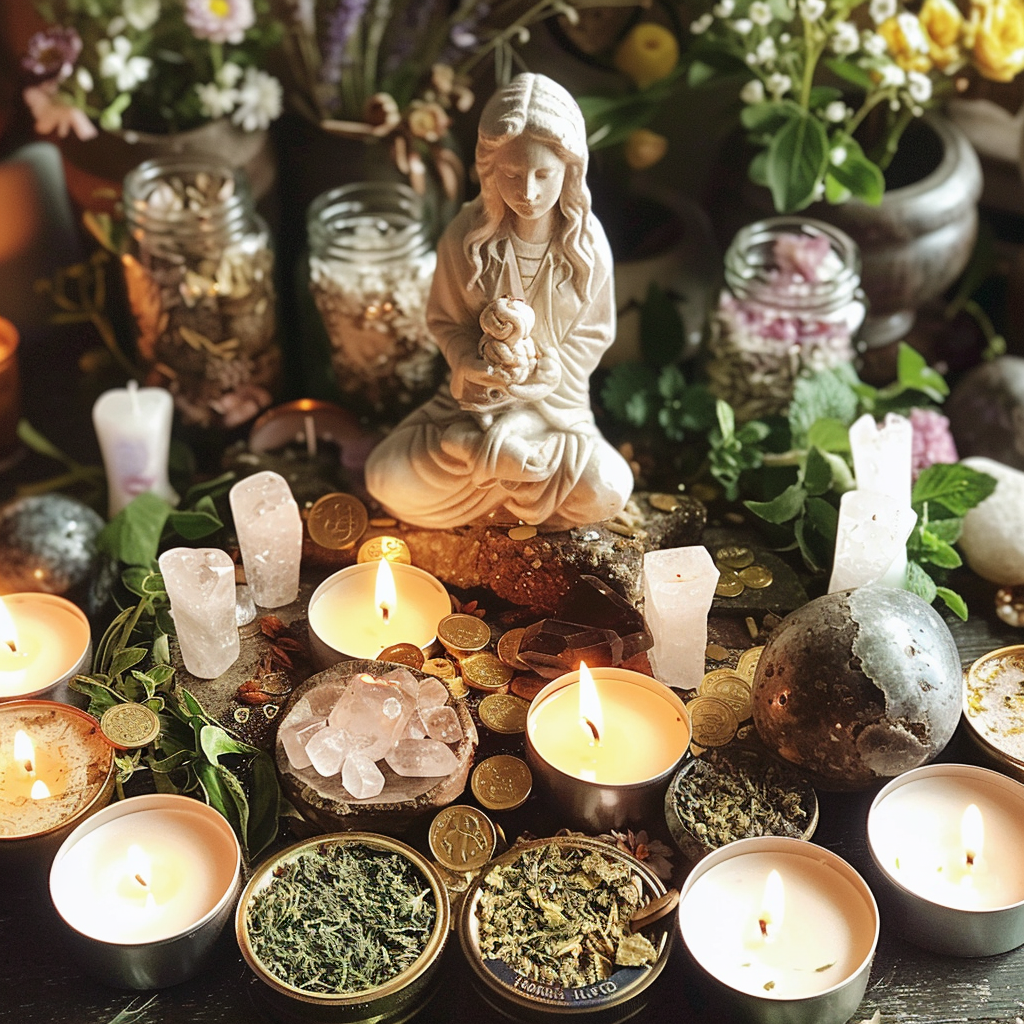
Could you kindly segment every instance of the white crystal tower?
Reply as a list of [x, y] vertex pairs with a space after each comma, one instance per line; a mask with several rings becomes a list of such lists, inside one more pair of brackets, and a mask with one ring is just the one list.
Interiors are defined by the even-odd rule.
[[209, 548], [180, 548], [169, 549], [159, 557], [159, 565], [168, 595], [184, 665], [192, 675], [202, 678], [216, 678], [228, 669], [239, 656], [239, 641], [235, 611], [235, 583], [234, 564], [225, 551]]
[[720, 573], [707, 550], [702, 545], [647, 552], [644, 557], [644, 613], [654, 639], [649, 657], [655, 677], [670, 686], [682, 688], [696, 688], [703, 677], [707, 631], [707, 619]]
[[918, 519], [915, 512], [892, 497], [876, 492], [856, 490], [845, 493], [841, 498], [833, 568], [828, 593], [874, 584], [899, 589], [905, 586], [907, 566], [906, 542]]
[[266, 608], [276, 608], [290, 603], [296, 599], [298, 592], [302, 542], [302, 525], [298, 507], [287, 482], [281, 475], [271, 471], [263, 471], [240, 480], [231, 489], [229, 498], [247, 581], [257, 605]]

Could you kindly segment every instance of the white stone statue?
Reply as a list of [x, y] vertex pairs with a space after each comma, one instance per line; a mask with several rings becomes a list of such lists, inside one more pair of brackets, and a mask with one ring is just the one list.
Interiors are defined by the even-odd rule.
[[463, 208], [438, 242], [438, 262], [427, 309], [428, 325], [450, 367], [450, 379], [432, 399], [398, 425], [372, 452], [366, 467], [367, 488], [392, 515], [415, 525], [441, 528], [465, 524], [500, 508], [527, 523], [566, 527], [607, 519], [621, 510], [632, 491], [632, 475], [626, 462], [599, 434], [589, 405], [589, 376], [613, 340], [616, 322], [610, 249], [601, 225], [593, 215], [585, 177], [588, 158], [585, 125], [578, 105], [565, 89], [544, 75], [520, 74], [491, 98], [481, 116], [476, 156], [482, 194]]

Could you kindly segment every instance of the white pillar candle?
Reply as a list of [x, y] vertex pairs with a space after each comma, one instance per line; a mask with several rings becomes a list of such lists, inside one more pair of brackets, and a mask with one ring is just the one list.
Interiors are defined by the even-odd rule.
[[842, 590], [874, 584], [903, 590], [906, 582], [907, 563], [906, 542], [917, 521], [917, 515], [908, 505], [904, 505], [889, 495], [873, 491], [856, 490], [846, 492], [841, 498], [833, 567], [828, 592], [833, 593]]
[[[869, 889], [854, 869], [832, 853], [802, 840], [767, 837], [737, 841], [712, 853], [696, 867], [684, 885], [679, 906], [679, 920], [683, 939], [693, 959], [718, 983], [747, 998], [745, 1005], [754, 1010], [752, 1016], [783, 1020], [772, 1016], [771, 1003], [828, 998], [816, 1020], [830, 1020], [829, 1002], [841, 1003], [836, 994], [859, 978], [860, 993], [852, 992], [844, 1005], [851, 1013], [862, 995], [878, 935], [878, 912]], [[758, 1013], [755, 1000], [764, 1004]]]
[[100, 396], [93, 406], [92, 417], [101, 450], [108, 483], [109, 516], [113, 517], [142, 492], [152, 492], [174, 504], [179, 500], [168, 479], [168, 458], [173, 411], [173, 399], [169, 392], [161, 388], [138, 388], [136, 381], [129, 381], [127, 387], [109, 390]]
[[272, 471], [262, 471], [244, 478], [232, 487], [229, 496], [233, 519], [248, 583], [257, 606], [275, 608], [291, 603], [297, 597], [302, 549], [302, 524], [298, 506], [284, 477]]
[[879, 425], [870, 414], [865, 414], [849, 427], [849, 437], [857, 489], [876, 492], [889, 495], [905, 508], [911, 506], [912, 468], [912, 429], [909, 419], [890, 412]]
[[720, 574], [709, 552], [702, 545], [647, 552], [644, 557], [644, 613], [654, 641], [649, 657], [655, 676], [668, 685], [683, 688], [697, 688], [704, 673], [705, 651], [707, 643], [707, 619]]
[[171, 605], [171, 611], [185, 668], [192, 674], [201, 678], [215, 678], [227, 670], [239, 656], [239, 640], [236, 619], [235, 566], [225, 551], [209, 548], [173, 548], [159, 556], [159, 565]]

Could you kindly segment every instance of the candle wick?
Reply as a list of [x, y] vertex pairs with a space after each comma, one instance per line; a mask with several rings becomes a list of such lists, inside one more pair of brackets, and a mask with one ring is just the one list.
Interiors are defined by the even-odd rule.
[[30, 758], [25, 760], [24, 764], [24, 768], [27, 774], [33, 775], [35, 774], [34, 765], [34, 761]]
[[966, 856], [966, 863], [968, 867], [973, 867], [975, 860], [975, 853], [972, 851], [967, 851]]
[[134, 876], [136, 881], [144, 888], [148, 888], [148, 884], [141, 874], [137, 873]]
[[385, 604], [379, 605], [383, 620], [386, 624], [389, 621], [390, 611], [389, 607]]
[[760, 930], [762, 937], [767, 938], [768, 934], [768, 922], [764, 918], [760, 918], [758, 923], [759, 923]]
[[592, 734], [594, 743], [600, 743], [600, 734], [597, 727], [594, 722], [582, 715], [582, 722], [586, 728], [588, 728]]
[[12, 639], [5, 639], [3, 642], [5, 646], [9, 649], [10, 653], [15, 654], [17, 653], [17, 645], [16, 640]]

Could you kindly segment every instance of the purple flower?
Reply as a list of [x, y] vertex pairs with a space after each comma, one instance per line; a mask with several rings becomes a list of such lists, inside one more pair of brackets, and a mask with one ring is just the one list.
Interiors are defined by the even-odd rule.
[[949, 427], [949, 420], [937, 411], [930, 409], [915, 408], [910, 411], [909, 416], [912, 428], [912, 475], [915, 482], [923, 470], [934, 464], [958, 462], [959, 457]]
[[82, 40], [75, 29], [56, 26], [36, 33], [29, 40], [26, 52], [22, 60], [22, 67], [40, 81], [56, 80], [61, 83], [73, 73], [74, 65], [82, 50]]
[[349, 43], [367, 9], [369, 0], [341, 0], [330, 20], [326, 37], [321, 75], [324, 81], [334, 83], [340, 80], [342, 69], [352, 62], [346, 51]]

